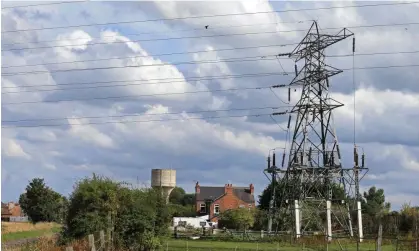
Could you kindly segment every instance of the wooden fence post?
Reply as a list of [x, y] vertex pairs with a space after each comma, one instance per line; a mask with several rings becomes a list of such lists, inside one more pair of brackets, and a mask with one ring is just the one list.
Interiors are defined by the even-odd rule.
[[113, 244], [112, 241], [112, 230], [113, 229], [109, 228], [107, 230], [107, 242], [106, 251], [111, 251], [113, 245], [111, 244]]
[[105, 249], [105, 235], [104, 230], [101, 230], [100, 233], [100, 249]]
[[95, 243], [94, 240], [94, 236], [93, 234], [89, 234], [88, 237], [89, 247], [89, 251], [96, 251]]
[[382, 236], [383, 228], [382, 230], [382, 225], [380, 222], [378, 233], [377, 242], [376, 251], [381, 251], [382, 243]]

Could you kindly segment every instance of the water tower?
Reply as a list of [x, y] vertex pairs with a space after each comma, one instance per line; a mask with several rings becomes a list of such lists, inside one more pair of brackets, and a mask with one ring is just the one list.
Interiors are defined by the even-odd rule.
[[176, 170], [170, 169], [152, 169], [151, 186], [154, 188], [161, 188], [163, 192], [163, 196], [165, 196], [166, 200], [166, 202], [168, 202], [171, 191], [175, 188], [176, 184]]

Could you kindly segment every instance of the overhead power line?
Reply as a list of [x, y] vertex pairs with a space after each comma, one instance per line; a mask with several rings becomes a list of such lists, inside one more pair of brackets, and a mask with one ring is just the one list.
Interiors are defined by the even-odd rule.
[[[185, 113], [188, 114], [203, 113], [218, 112], [241, 111], [261, 110], [266, 109], [270, 109], [274, 110], [282, 108], [292, 108], [292, 106], [266, 106], [264, 107], [241, 108], [218, 109], [214, 110], [198, 110], [190, 111], [176, 112], [158, 113], [136, 114], [109, 115], [107, 116], [83, 116], [71, 117], [71, 119], [93, 119], [116, 118], [135, 117], [142, 116], [146, 116], [169, 115], [177, 115]], [[8, 120], [0, 121], [3, 123], [7, 123], [28, 122], [49, 121], [66, 120], [70, 117], [61, 117], [59, 118], [50, 118], [30, 119], [12, 120]]]
[[[76, 71], [97, 70], [122, 69], [131, 68], [138, 68], [146, 66], [162, 66], [160, 65], [142, 65], [138, 66], [126, 66], [104, 67], [89, 68], [73, 69], [63, 70], [41, 71], [25, 72], [9, 73], [1, 74], [1, 76], [13, 76], [18, 75], [39, 74], [48, 73], [69, 72]], [[347, 68], [341, 68], [341, 70], [353, 70], [351, 69], [360, 70], [376, 69], [381, 68], [398, 68], [411, 67], [415, 67], [419, 66], [419, 65], [415, 64], [410, 64], [412, 65], [405, 65], [383, 66], [371, 66], [367, 67]], [[276, 59], [277, 58], [270, 59], [272, 58], [260, 58], [258, 59], [250, 59], [246, 60], [236, 61], [235, 62], [261, 61], [275, 61]], [[283, 72], [283, 74], [292, 74], [295, 72]], [[218, 62], [213, 62], [216, 63]], [[169, 65], [171, 64], [166, 64]]]
[[[150, 96], [164, 96], [171, 95], [192, 94], [197, 93], [220, 92], [229, 91], [252, 90], [260, 90], [264, 89], [273, 88], [287, 87], [287, 85], [283, 84], [278, 85], [262, 87], [249, 87], [243, 88], [221, 89], [216, 90], [194, 91], [183, 92], [171, 93], [163, 93], [151, 94], [135, 95], [105, 97], [96, 97], [73, 99], [52, 100], [38, 101], [28, 101], [7, 103], [3, 103], [3, 105], [12, 105], [25, 104], [46, 103], [50, 103], [72, 101], [97, 100], [114, 99], [130, 98], [134, 98]], [[409, 67], [419, 67], [419, 64], [413, 64], [411, 65], [405, 65], [383, 66], [379, 66], [361, 67], [342, 69], [340, 70], [355, 70], [378, 69], [396, 68]], [[292, 74], [293, 72], [284, 73], [284, 72], [280, 74]]]
[[[289, 74], [282, 72], [276, 73], [266, 73], [252, 74], [234, 75], [230, 75], [220, 76], [216, 78], [202, 78], [185, 80], [173, 81], [160, 82], [152, 83], [149, 82], [143, 83], [121, 84], [117, 85], [103, 85], [89, 86], [85, 86], [66, 88], [47, 89], [23, 90], [6, 92], [2, 92], [2, 94], [16, 93], [31, 92], [41, 92], [56, 91], [77, 90], [90, 89], [107, 88], [116, 87], [133, 86], [152, 85], [169, 84], [189, 82], [197, 82], [205, 80], [217, 80], [221, 79], [244, 78], [255, 78], [273, 76], [285, 76]], [[71, 84], [80, 84], [84, 85], [91, 84], [105, 83], [116, 82], [114, 81], [105, 81], [103, 82], [99, 82], [77, 83], [68, 83]], [[58, 85], [42, 85], [36, 86], [30, 85], [25, 87], [39, 87], [52, 86], [56, 87]], [[25, 86], [10, 86], [8, 87], [2, 87], [5, 88], [20, 88]], [[136, 82], [136, 79], [131, 81], [115, 81], [118, 82]]]
[[32, 74], [38, 74], [49, 73], [66, 72], [79, 71], [102, 70], [117, 69], [130, 68], [153, 67], [166, 66], [177, 65], [200, 64], [228, 63], [237, 62], [244, 62], [263, 61], [278, 60], [274, 55], [263, 55], [261, 56], [228, 58], [223, 60], [203, 60], [199, 61], [177, 62], [169, 63], [151, 64], [137, 65], [115, 66], [100, 67], [86, 68], [81, 68], [67, 69], [57, 70], [35, 71], [27, 71], [17, 72], [3, 73], [0, 75], [5, 76], [23, 75]]
[[270, 45], [253, 46], [241, 47], [237, 47], [220, 49], [206, 50], [189, 51], [183, 52], [173, 52], [157, 54], [149, 55], [143, 55], [123, 57], [102, 58], [100, 59], [83, 60], [67, 61], [57, 62], [41, 63], [25, 65], [18, 65], [2, 66], [2, 68], [24, 67], [28, 66], [51, 65], [62, 64], [75, 63], [88, 62], [101, 61], [105, 61], [123, 59], [127, 59], [155, 57], [165, 56], [180, 55], [190, 54], [205, 53], [217, 52], [226, 51], [243, 50], [250, 49], [267, 48], [272, 47], [283, 47], [288, 45], [284, 44], [272, 44]]
[[[66, 44], [46, 46], [32, 47], [17, 48], [3, 49], [0, 51], [12, 51], [29, 50], [44, 49], [59, 48], [75, 46], [86, 46], [110, 44], [121, 44], [140, 42], [145, 42], [164, 41], [171, 40], [194, 39], [209, 38], [218, 37], [241, 36], [254, 35], [273, 34], [295, 32], [307, 32], [307, 29], [300, 29], [296, 30], [272, 31], [236, 33], [226, 34], [218, 34], [195, 36], [172, 37], [166, 38], [140, 39], [129, 41], [123, 41], [103, 42], [86, 43], [74, 44]], [[407, 23], [402, 23], [384, 24], [364, 25], [352, 26], [338, 27], [334, 27], [322, 28], [322, 30], [338, 30], [344, 28], [350, 29], [365, 28], [388, 27], [393, 26], [397, 26], [418, 25], [419, 22], [411, 22]]]
[[[225, 51], [243, 50], [252, 49], [266, 48], [273, 47], [283, 47], [288, 45], [280, 44], [274, 45], [264, 45], [258, 46], [240, 47], [220, 49], [206, 50], [179, 52], [166, 53], [149, 55], [130, 56], [124, 57], [116, 57], [95, 59], [81, 60], [70, 61], [54, 62], [41, 63], [20, 65], [13, 65], [1, 66], [2, 69], [13, 68], [18, 67], [20, 68], [25, 67], [47, 65], [55, 65], [76, 63], [95, 62], [100, 61], [104, 61], [126, 59], [132, 59], [150, 57], [155, 57], [177, 55], [182, 55], [202, 53], [207, 53]], [[382, 52], [362, 53], [352, 54], [330, 55], [326, 55], [326, 57], [341, 57], [364, 56], [376, 55], [397, 54], [406, 54], [419, 53], [416, 49], [415, 51], [409, 51], [387, 52]]]
[[[145, 84], [157, 84], [168, 83], [166, 84], [174, 83], [193, 82], [200, 81], [215, 80], [220, 79], [241, 78], [254, 77], [275, 76], [284, 75], [284, 73], [274, 72], [267, 73], [257, 73], [247, 74], [225, 75], [197, 77], [181, 78], [164, 78], [142, 79], [123, 80], [101, 81], [88, 82], [70, 83], [63, 83], [43, 85], [22, 85], [18, 87], [36, 87], [61, 86], [84, 85], [95, 84], [118, 83], [137, 82], [142, 81], [146, 82]], [[4, 86], [3, 89], [18, 88], [13, 86]], [[152, 83], [149, 81], [160, 81]]]
[[274, 114], [272, 113], [263, 113], [265, 114], [261, 114], [239, 115], [231, 115], [221, 116], [199, 117], [191, 117], [185, 118], [187, 117], [178, 118], [156, 119], [143, 120], [115, 121], [95, 122], [81, 123], [77, 123], [55, 124], [50, 124], [34, 125], [30, 125], [8, 126], [3, 126], [2, 124], [2, 128], [21, 128], [28, 127], [26, 128], [33, 127], [47, 127], [68, 126], [68, 125], [73, 126], [91, 125], [96, 124], [94, 125], [103, 124], [112, 124], [119, 123], [123, 124], [130, 123], [136, 123], [159, 122], [170, 121], [193, 120], [211, 119], [228, 118], [237, 118], [252, 117], [269, 116]]
[[[181, 29], [173, 29], [165, 31], [150, 32], [130, 33], [125, 33], [121, 35], [126, 36], [154, 35], [181, 32], [204, 31], [208, 31], [221, 29], [232, 28], [251, 27], [253, 26], [258, 27], [266, 25], [276, 25], [280, 24], [299, 23], [311, 22], [314, 20], [304, 20], [300, 21], [269, 22], [265, 23], [250, 24], [230, 25], [216, 26], [212, 24], [203, 28]], [[43, 40], [31, 42], [19, 42], [15, 43], [3, 44], [3, 46], [6, 46], [22, 44], [28, 44], [28, 43], [32, 44], [47, 43], [51, 42], [74, 41], [94, 39], [113, 38], [120, 36], [120, 35], [110, 35], [110, 36], [93, 37], [87, 38], [69, 38], [61, 39], [47, 40]]]
[[75, 1], [57, 2], [52, 3], [36, 4], [27, 5], [13, 6], [8, 6], [0, 8], [2, 9], [10, 9], [17, 8], [34, 7], [44, 6], [53, 5], [57, 5], [73, 3], [81, 3], [86, 2], [88, 1], [81, 0], [79, 1]]
[[247, 32], [243, 33], [225, 34], [218, 34], [198, 36], [191, 36], [177, 37], [163, 38], [145, 39], [141, 39], [129, 41], [124, 41], [102, 42], [88, 43], [76, 44], [54, 45], [50, 46], [34, 47], [17, 48], [7, 49], [3, 49], [0, 51], [10, 51], [31, 50], [42, 49], [59, 48], [75, 46], [90, 46], [95, 45], [124, 44], [140, 42], [147, 42], [164, 41], [171, 40], [192, 39], [196, 39], [207, 38], [218, 37], [241, 36], [251, 35], [274, 34], [278, 31], [266, 31], [264, 32]]
[[307, 8], [295, 9], [283, 10], [265, 11], [255, 12], [241, 13], [219, 14], [209, 15], [193, 16], [185, 17], [167, 18], [155, 19], [143, 20], [125, 21], [102, 23], [84, 24], [76, 25], [62, 26], [48, 27], [28, 29], [12, 30], [6, 31], [2, 31], [2, 33], [20, 32], [27, 31], [47, 30], [54, 29], [59, 29], [74, 28], [94, 26], [114, 25], [119, 24], [138, 23], [151, 22], [155, 22], [170, 21], [192, 19], [212, 18], [219, 17], [238, 16], [249, 15], [262, 14], [277, 13], [296, 12], [303, 11], [326, 10], [334, 9], [357, 8], [371, 7], [384, 6], [388, 6], [403, 5], [414, 4], [418, 2], [397, 2], [395, 3], [384, 3], [376, 4], [378, 3], [370, 4], [356, 5], [338, 6], [334, 6], [315, 8]]
[[119, 99], [126, 99], [143, 97], [160, 96], [178, 95], [189, 94], [205, 93], [218, 92], [235, 91], [254, 90], [261, 90], [270, 88], [273, 86], [268, 86], [264, 87], [254, 87], [238, 88], [222, 89], [212, 90], [190, 91], [183, 92], [165, 93], [146, 94], [138, 95], [113, 96], [103, 97], [91, 97], [71, 99], [46, 100], [42, 101], [28, 101], [16, 102], [4, 103], [1, 105], [14, 105], [25, 104], [48, 103], [65, 102], [74, 101], [81, 101], [96, 100]]

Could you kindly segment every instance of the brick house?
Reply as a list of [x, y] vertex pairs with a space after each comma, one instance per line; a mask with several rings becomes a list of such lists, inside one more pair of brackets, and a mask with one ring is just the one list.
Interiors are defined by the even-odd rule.
[[222, 187], [218, 187], [200, 186], [197, 181], [195, 188], [195, 204], [196, 212], [198, 216], [203, 215], [209, 215], [209, 219], [213, 222], [218, 222], [218, 215], [226, 210], [238, 208], [242, 207], [247, 208], [255, 208], [254, 188], [253, 184], [250, 184], [249, 187], [233, 187], [232, 184], [227, 184]]
[[1, 206], [1, 220], [4, 221], [9, 221], [10, 217], [23, 217], [24, 215], [24, 214], [19, 204], [14, 202], [4, 203], [2, 201]]

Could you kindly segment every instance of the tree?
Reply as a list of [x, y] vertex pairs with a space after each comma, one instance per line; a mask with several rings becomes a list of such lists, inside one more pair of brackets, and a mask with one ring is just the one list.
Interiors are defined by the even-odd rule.
[[256, 213], [255, 209], [242, 208], [238, 208], [236, 209], [232, 209], [228, 210], [221, 214], [220, 220], [219, 224], [227, 228], [233, 228], [239, 230], [246, 230], [254, 226], [255, 220], [255, 213]]
[[174, 204], [170, 204], [169, 206], [168, 204], [169, 213], [171, 217], [192, 217], [196, 216], [196, 212], [193, 206], [187, 205], [183, 206], [183, 205]]
[[195, 194], [185, 194], [182, 201], [182, 205], [185, 206], [194, 206], [195, 204]]
[[65, 229], [62, 234], [63, 241], [80, 238], [107, 228], [113, 227], [115, 235], [114, 237], [115, 243], [118, 248], [125, 249], [137, 247], [141, 250], [154, 250], [161, 243], [160, 239], [167, 234], [168, 228], [170, 221], [170, 214], [160, 189], [131, 189], [124, 185], [104, 177], [99, 177], [93, 174], [93, 178], [87, 178], [77, 183], [74, 190], [69, 199], [69, 208], [65, 223]]
[[25, 212], [29, 219], [32, 223], [43, 222], [61, 222], [64, 214], [65, 214], [65, 204], [66, 200], [65, 197], [54, 191], [51, 188], [47, 187], [42, 178], [34, 178], [28, 185], [26, 188], [26, 192], [20, 195], [19, 202], [23, 211]]
[[111, 227], [112, 223], [111, 220], [114, 220], [118, 209], [118, 198], [125, 198], [118, 184], [109, 179], [100, 177], [93, 175], [92, 179], [86, 178], [76, 183], [74, 190], [70, 196], [67, 217], [65, 221], [66, 232], [65, 233], [66, 237], [76, 239], [81, 238], [95, 232]]
[[183, 188], [179, 187], [175, 187], [170, 194], [169, 198], [169, 202], [173, 204], [183, 204], [183, 200], [185, 195], [185, 192]]
[[367, 191], [369, 192], [364, 192], [362, 203], [362, 206], [364, 213], [373, 218], [377, 217], [377, 216], [381, 217], [382, 215], [387, 213], [390, 211], [391, 205], [389, 202], [385, 202], [385, 198], [384, 191], [383, 189], [378, 189], [374, 186], [373, 186]]

